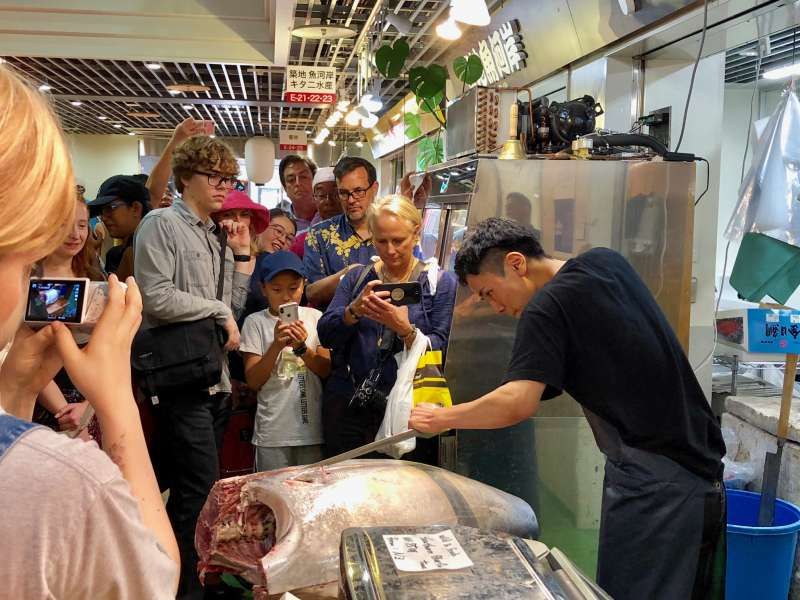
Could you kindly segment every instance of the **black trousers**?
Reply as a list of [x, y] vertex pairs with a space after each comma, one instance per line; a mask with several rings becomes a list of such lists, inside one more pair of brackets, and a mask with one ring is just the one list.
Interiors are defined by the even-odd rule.
[[211, 396], [205, 389], [160, 399], [159, 445], [164, 452], [162, 458], [166, 458], [167, 483], [170, 490], [167, 512], [176, 536], [181, 556], [181, 573], [177, 599], [199, 599], [203, 597], [203, 589], [197, 574], [197, 555], [194, 542], [196, 524], [200, 512], [214, 483], [219, 479], [219, 451], [230, 413], [229, 394], [221, 393]]

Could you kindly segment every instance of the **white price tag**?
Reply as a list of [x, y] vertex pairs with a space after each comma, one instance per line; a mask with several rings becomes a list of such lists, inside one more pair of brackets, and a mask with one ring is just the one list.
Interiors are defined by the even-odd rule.
[[422, 572], [438, 570], [455, 570], [472, 567], [473, 563], [466, 554], [450, 529], [435, 534], [393, 535], [384, 535], [383, 538], [393, 560], [395, 566], [399, 571], [414, 572]]

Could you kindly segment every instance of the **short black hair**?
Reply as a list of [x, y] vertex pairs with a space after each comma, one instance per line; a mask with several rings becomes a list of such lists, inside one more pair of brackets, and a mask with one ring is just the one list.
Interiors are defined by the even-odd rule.
[[455, 258], [455, 270], [460, 282], [465, 285], [467, 276], [480, 274], [482, 268], [487, 267], [497, 273], [503, 273], [503, 260], [508, 252], [520, 252], [528, 258], [541, 258], [547, 256], [532, 229], [532, 228], [508, 219], [493, 217], [479, 223], [475, 231], [467, 235]]
[[295, 217], [289, 212], [279, 208], [274, 208], [269, 211], [270, 222], [275, 218], [280, 217], [286, 218], [291, 222], [295, 229], [295, 236], [297, 232], [297, 223]]
[[305, 157], [295, 154], [290, 154], [282, 159], [279, 164], [279, 177], [281, 185], [285, 187], [284, 172], [291, 165], [297, 163], [303, 163], [310, 169], [313, 178], [317, 170], [317, 166], [314, 161], [307, 157]]
[[368, 161], [360, 157], [345, 156], [338, 161], [334, 169], [334, 175], [337, 181], [341, 180], [346, 175], [354, 171], [359, 168], [364, 168], [367, 173], [370, 187], [377, 181], [377, 173], [375, 167]]

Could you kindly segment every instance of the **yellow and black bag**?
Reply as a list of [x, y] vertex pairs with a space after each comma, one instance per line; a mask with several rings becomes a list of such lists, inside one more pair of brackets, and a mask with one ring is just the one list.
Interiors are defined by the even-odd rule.
[[452, 406], [451, 394], [446, 380], [443, 374], [443, 359], [441, 350], [433, 350], [429, 348], [419, 359], [413, 382], [413, 407], [425, 403], [434, 404], [443, 407], [448, 407]]

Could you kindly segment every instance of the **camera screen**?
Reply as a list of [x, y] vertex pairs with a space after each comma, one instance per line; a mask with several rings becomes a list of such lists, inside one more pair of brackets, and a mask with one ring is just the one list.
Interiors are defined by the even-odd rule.
[[76, 324], [81, 322], [85, 288], [85, 283], [81, 281], [31, 280], [29, 289], [27, 310], [25, 320], [42, 322], [59, 321]]

